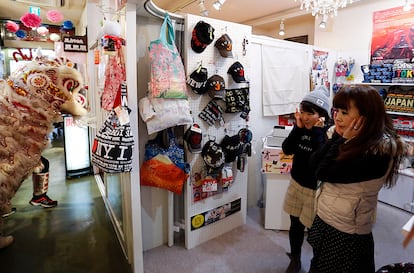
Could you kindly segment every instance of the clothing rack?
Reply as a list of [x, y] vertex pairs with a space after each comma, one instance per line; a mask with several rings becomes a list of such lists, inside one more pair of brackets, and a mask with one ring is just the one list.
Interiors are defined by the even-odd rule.
[[163, 19], [166, 12], [168, 12], [171, 19], [174, 20], [179, 21], [177, 22], [183, 23], [184, 19], [184, 17], [180, 15], [173, 13], [171, 13], [167, 11], [160, 8], [154, 4], [152, 0], [146, 0], [144, 4], [144, 9], [150, 14], [161, 19]]

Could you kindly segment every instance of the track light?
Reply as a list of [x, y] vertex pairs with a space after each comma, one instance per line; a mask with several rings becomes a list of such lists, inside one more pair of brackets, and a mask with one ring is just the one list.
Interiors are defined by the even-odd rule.
[[280, 23], [280, 27], [279, 34], [280, 36], [284, 36], [285, 35], [284, 20], [283, 18]]
[[324, 14], [321, 21], [319, 25], [320, 28], [325, 29], [327, 27], [327, 23], [328, 17], [326, 14]]
[[216, 10], [220, 10], [222, 6], [225, 2], [227, 0], [217, 0], [213, 5], [213, 6]]
[[408, 0], [406, 0], [405, 3], [405, 5], [403, 7], [403, 11], [407, 12], [411, 10], [411, 6]]
[[205, 0], [200, 0], [199, 4], [198, 4], [200, 12], [201, 15], [206, 17], [207, 16], [209, 15], [208, 11], [205, 6], [204, 1]]

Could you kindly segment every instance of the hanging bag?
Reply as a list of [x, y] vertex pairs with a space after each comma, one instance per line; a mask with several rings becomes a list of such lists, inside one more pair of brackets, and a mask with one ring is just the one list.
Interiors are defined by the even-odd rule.
[[149, 49], [150, 71], [150, 77], [149, 90], [152, 97], [163, 98], [187, 98], [185, 72], [183, 62], [175, 44], [175, 36], [173, 26], [169, 15], [166, 13], [164, 17], [164, 21], [161, 27], [160, 35], [158, 39], [150, 42]]
[[106, 38], [113, 40], [114, 48], [116, 50], [116, 54], [109, 55], [107, 64], [105, 70], [105, 77], [104, 90], [102, 94], [101, 100], [102, 108], [110, 112], [112, 109], [117, 107], [116, 102], [116, 97], [119, 96], [119, 91], [122, 83], [126, 81], [126, 76], [125, 63], [124, 56], [122, 48], [123, 39], [116, 37]]
[[177, 142], [172, 129], [169, 129], [158, 133], [155, 139], [149, 140], [145, 146], [144, 162], [140, 169], [140, 184], [143, 186], [150, 186], [165, 189], [178, 194], [182, 193], [183, 186], [185, 181], [188, 177], [190, 169], [189, 168], [189, 164], [185, 162], [184, 153], [184, 149]]
[[191, 110], [189, 102], [187, 99], [174, 99], [156, 98], [152, 98], [147, 96], [140, 99], [139, 104], [139, 112], [142, 119], [146, 124], [148, 134], [151, 134], [162, 131], [162, 130], [180, 125], [187, 125], [193, 123], [193, 118], [191, 114]]
[[131, 171], [132, 167], [132, 152], [134, 145], [134, 138], [132, 134], [128, 116], [129, 114], [129, 109], [126, 102], [126, 83], [121, 83], [121, 106], [114, 109], [110, 113], [97, 133], [94, 140], [92, 150], [92, 164], [94, 165], [103, 171], [109, 173], [118, 173]]
[[144, 161], [149, 160], [159, 154], [163, 154], [168, 156], [172, 162], [185, 172], [189, 172], [189, 164], [185, 160], [185, 155], [184, 148], [180, 145], [178, 143], [175, 136], [172, 127], [164, 131], [159, 132], [155, 138], [148, 141], [145, 147]]

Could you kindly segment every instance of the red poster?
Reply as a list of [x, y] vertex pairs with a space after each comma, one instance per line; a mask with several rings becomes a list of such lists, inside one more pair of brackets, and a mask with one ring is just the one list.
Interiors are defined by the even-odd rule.
[[374, 12], [373, 17], [373, 29], [371, 47], [371, 64], [380, 63], [393, 63], [397, 60], [404, 62], [412, 62], [414, 55], [413, 51], [414, 45], [414, 11], [403, 11], [402, 6], [381, 11]]

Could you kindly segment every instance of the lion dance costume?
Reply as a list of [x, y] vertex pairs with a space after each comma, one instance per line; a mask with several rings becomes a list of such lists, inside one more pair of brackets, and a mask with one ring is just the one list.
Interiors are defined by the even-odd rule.
[[[51, 60], [38, 55], [34, 60], [21, 66], [6, 80], [0, 79], [0, 214], [7, 213], [11, 208], [11, 200], [25, 179], [35, 171], [41, 161], [41, 154], [48, 144], [48, 136], [53, 128], [53, 123], [61, 121], [61, 113], [63, 112], [78, 116], [87, 114], [85, 107], [85, 98], [79, 92], [83, 87], [83, 81], [80, 73], [68, 59], [58, 58]], [[0, 249], [13, 243], [13, 237], [1, 235], [4, 220], [0, 218]], [[42, 176], [43, 185], [39, 185], [38, 189], [46, 185], [47, 181]]]

